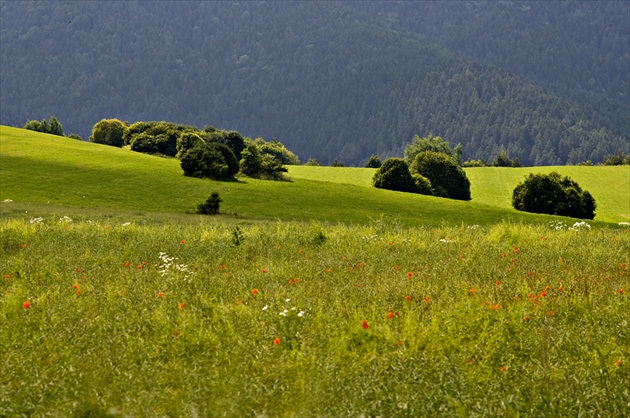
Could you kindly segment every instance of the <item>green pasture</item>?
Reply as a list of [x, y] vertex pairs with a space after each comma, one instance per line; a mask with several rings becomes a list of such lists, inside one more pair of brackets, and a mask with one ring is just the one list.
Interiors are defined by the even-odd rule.
[[146, 225], [114, 218], [76, 220], [66, 215], [0, 221], [0, 417], [139, 417], [258, 416], [317, 417], [326, 416], [449, 417], [627, 416], [630, 411], [630, 348], [628, 287], [630, 235], [620, 228], [530, 226], [506, 223], [477, 227], [406, 228], [380, 221], [361, 226], [275, 222], [236, 225], [203, 218], [193, 225], [177, 223]]
[[[603, 222], [576, 223], [574, 219], [519, 213], [505, 204], [506, 193], [520, 172], [509, 169], [470, 169], [474, 201], [462, 202], [370, 188], [371, 169], [290, 166], [291, 183], [240, 179], [234, 183], [185, 178], [176, 160], [0, 126], [0, 417], [441, 417], [546, 417], [585, 416], [620, 417], [630, 415], [630, 299], [630, 233], [622, 211], [588, 186], [606, 184], [612, 191], [624, 186], [625, 171], [603, 167], [568, 167], [576, 180], [599, 200]], [[195, 216], [192, 212], [214, 190], [224, 199], [221, 216]], [[474, 190], [494, 190], [491, 178], [506, 184], [494, 195], [483, 197]]]
[[[373, 169], [289, 166], [290, 182], [276, 182], [242, 178], [232, 182], [220, 182], [184, 177], [177, 160], [146, 155], [111, 147], [2, 126], [0, 130], [0, 202], [10, 198], [14, 204], [0, 204], [0, 215], [7, 216], [29, 210], [46, 214], [58, 206], [138, 213], [141, 217], [153, 213], [178, 214], [183, 215], [191, 212], [215, 190], [224, 201], [221, 209], [224, 216], [252, 220], [301, 220], [363, 224], [386, 216], [406, 226], [430, 225], [491, 224], [506, 220], [518, 222], [550, 222], [553, 217], [523, 213], [511, 209], [503, 196], [500, 200], [494, 197], [495, 190], [484, 180], [474, 178], [475, 170], [471, 171], [473, 202], [464, 202], [376, 189], [369, 186]], [[597, 221], [619, 222], [627, 219], [628, 194], [622, 191], [628, 186], [627, 167], [593, 167], [601, 173], [620, 173], [609, 181], [607, 190], [621, 190], [617, 199], [610, 193], [592, 192], [599, 204]], [[606, 174], [584, 176], [586, 181], [597, 178], [605, 182]], [[475, 184], [484, 184], [481, 190]]]
[[[554, 166], [552, 167], [529, 167], [515, 168], [493, 167], [465, 168], [466, 173], [471, 183], [471, 193], [473, 202], [506, 209], [512, 209], [511, 201], [514, 188], [526, 178], [529, 173], [549, 173], [555, 171], [574, 180], [584, 189], [589, 191], [595, 198], [598, 206], [595, 220], [609, 222], [630, 222], [630, 166]], [[314, 180], [349, 184], [370, 187], [375, 170], [370, 168], [303, 166], [289, 166], [289, 175], [296, 179]]]

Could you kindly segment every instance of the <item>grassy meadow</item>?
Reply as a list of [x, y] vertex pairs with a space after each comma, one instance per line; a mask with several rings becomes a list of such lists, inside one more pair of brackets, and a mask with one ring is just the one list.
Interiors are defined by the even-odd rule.
[[[622, 417], [630, 415], [630, 280], [630, 227], [625, 209], [593, 189], [608, 175], [608, 190], [624, 186], [625, 171], [596, 171], [607, 167], [565, 167], [576, 170], [574, 178], [598, 200], [600, 221], [581, 223], [574, 219], [521, 213], [505, 205], [505, 190], [520, 179], [515, 169], [489, 169], [488, 178], [505, 176], [505, 186], [497, 196], [487, 197], [482, 190], [494, 189], [478, 168], [467, 171], [473, 185], [473, 202], [456, 202], [371, 188], [369, 169], [290, 167], [290, 184], [246, 179], [225, 183], [183, 177], [177, 161], [0, 126], [0, 416], [15, 417], [259, 417], [578, 416]], [[189, 213], [214, 190], [224, 199], [221, 216], [205, 217]]]

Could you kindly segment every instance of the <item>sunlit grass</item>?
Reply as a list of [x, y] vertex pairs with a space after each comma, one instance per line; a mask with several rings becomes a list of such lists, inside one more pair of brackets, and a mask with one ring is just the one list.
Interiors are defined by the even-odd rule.
[[66, 416], [101, 413], [116, 416], [499, 416], [626, 416], [630, 411], [629, 371], [630, 351], [628, 284], [630, 244], [629, 230], [547, 225], [501, 224], [485, 227], [404, 228], [385, 219], [360, 226], [284, 222], [247, 223], [199, 218], [194, 223], [155, 223], [146, 218], [109, 217], [77, 220], [60, 213], [43, 218], [4, 220], [0, 224], [0, 416]]

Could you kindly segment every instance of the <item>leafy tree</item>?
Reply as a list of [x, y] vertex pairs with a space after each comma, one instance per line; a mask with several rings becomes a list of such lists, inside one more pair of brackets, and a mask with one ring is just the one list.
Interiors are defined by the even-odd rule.
[[247, 176], [254, 178], [279, 180], [283, 178], [283, 173], [287, 171], [274, 157], [269, 154], [261, 153], [255, 143], [251, 142], [242, 152], [242, 158], [240, 162], [240, 172]]
[[322, 164], [315, 158], [309, 158], [307, 162], [303, 165], [308, 166], [321, 166]]
[[484, 161], [482, 160], [471, 160], [473, 159], [465, 161], [462, 165], [464, 167], [485, 167], [486, 165]]
[[195, 147], [184, 152], [181, 158], [181, 166], [186, 176], [205, 178], [209, 178], [217, 180], [230, 180], [238, 171], [238, 164], [232, 152], [226, 145], [217, 143], [202, 143]]
[[511, 159], [508, 154], [505, 150], [501, 150], [493, 162], [493, 166], [498, 167], [521, 167], [520, 160], [517, 158]]
[[131, 139], [130, 147], [132, 151], [150, 154], [156, 154], [159, 152], [158, 145], [157, 141], [155, 137], [145, 132], [134, 135], [132, 141]]
[[431, 183], [429, 179], [417, 173], [412, 174], [412, 178], [415, 184], [417, 193], [425, 195], [433, 195], [433, 189]]
[[279, 162], [282, 164], [293, 165], [300, 165], [300, 160], [294, 153], [290, 151], [280, 142], [274, 138], [271, 142], [267, 142], [262, 138], [258, 137], [254, 142], [259, 148], [262, 153], [271, 155]]
[[344, 163], [337, 159], [336, 159], [331, 163], [331, 167], [345, 167]]
[[219, 213], [220, 204], [222, 200], [219, 196], [218, 192], [212, 192], [211, 196], [203, 203], [199, 204], [197, 207], [197, 213], [204, 215], [215, 215]]
[[[425, 138], [421, 138], [417, 135], [415, 135], [411, 143], [406, 147], [404, 153], [405, 159], [409, 165], [414, 161], [416, 155], [422, 152], [426, 151], [441, 152], [453, 158], [457, 161], [457, 157], [447, 141], [443, 140], [440, 136], [433, 137], [431, 134]], [[461, 152], [461, 145], [459, 145], [459, 152]]]
[[583, 219], [593, 219], [595, 215], [596, 202], [590, 193], [581, 189], [577, 183], [568, 177], [562, 177], [557, 171], [547, 174], [529, 174], [523, 182], [516, 186], [513, 192], [512, 204], [515, 209], [528, 212], [548, 214], [573, 217]]
[[405, 160], [398, 158], [388, 158], [376, 172], [373, 177], [372, 182], [374, 187], [384, 189], [406, 192], [417, 192], [417, 186], [413, 179], [408, 166]]
[[49, 120], [44, 119], [41, 121], [33, 120], [27, 121], [23, 128], [39, 132], [51, 134], [59, 136], [64, 136], [63, 130], [61, 125], [55, 116], [51, 116]]
[[204, 142], [202, 138], [197, 134], [193, 132], [183, 132], [177, 140], [176, 147], [177, 152], [176, 155], [177, 158], [181, 158], [182, 154], [186, 151], [193, 148], [198, 145]]
[[417, 173], [429, 179], [435, 196], [444, 197], [460, 200], [471, 200], [470, 183], [464, 171], [453, 158], [441, 152], [425, 151], [416, 155], [410, 169], [413, 174]]
[[64, 135], [61, 123], [59, 122], [55, 116], [51, 116], [48, 122], [49, 133], [51, 134], [60, 136], [64, 136]]
[[93, 126], [92, 133], [90, 137], [90, 141], [96, 143], [119, 147], [123, 146], [124, 142], [123, 138], [125, 133], [126, 127], [124, 123], [117, 119], [102, 119]]
[[78, 140], [83, 141], [83, 139], [80, 135], [73, 133], [74, 134], [69, 134], [67, 137], [69, 138]]
[[609, 156], [605, 156], [602, 161], [603, 165], [626, 165], [630, 164], [630, 154], [629, 154], [625, 156], [624, 155], [621, 150], [618, 150], [616, 155]]
[[379, 168], [382, 166], [382, 162], [379, 156], [377, 155], [372, 155], [367, 161], [365, 165], [365, 167], [370, 168]]

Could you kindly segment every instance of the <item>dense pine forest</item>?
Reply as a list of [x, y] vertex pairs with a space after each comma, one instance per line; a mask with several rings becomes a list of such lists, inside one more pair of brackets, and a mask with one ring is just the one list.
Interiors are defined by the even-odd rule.
[[16, 2], [0, 1], [0, 124], [23, 126], [28, 120], [55, 117], [63, 124], [63, 131], [88, 138], [93, 125], [104, 117], [130, 121], [164, 120], [201, 127], [209, 125], [255, 137], [280, 140], [304, 162], [313, 157], [326, 164], [336, 160], [349, 165], [363, 165], [370, 155], [401, 156], [414, 135], [438, 135], [455, 145], [461, 142], [464, 158], [490, 161], [503, 151], [527, 165], [575, 164], [588, 160], [598, 162], [620, 150], [627, 155], [630, 129], [630, 4], [622, 1], [592, 2], [188, 2], [98, 1]]

